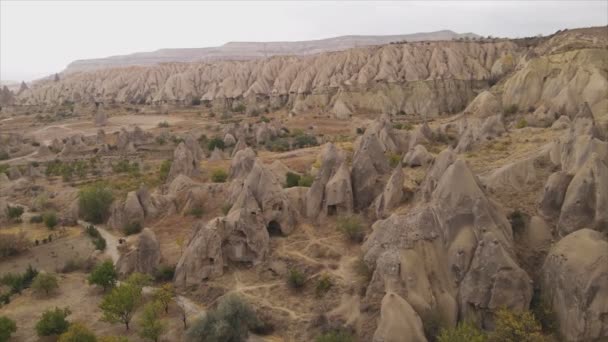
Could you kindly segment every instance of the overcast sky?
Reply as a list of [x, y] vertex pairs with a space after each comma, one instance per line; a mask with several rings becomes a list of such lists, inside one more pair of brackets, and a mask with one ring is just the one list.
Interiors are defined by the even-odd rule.
[[341, 35], [367, 35], [400, 34], [448, 29], [458, 32], [472, 32], [483, 35], [506, 36], [513, 37], [554, 33], [557, 29], [608, 25], [608, 0], [590, 1], [509, 1], [345, 2], [311, 1], [289, 2], [219, 2], [103, 1], [99, 2], [11, 1], [0, 0], [0, 80], [28, 80], [61, 71], [73, 60], [99, 57], [168, 48], [217, 46], [230, 41], [287, 41], [317, 39]]

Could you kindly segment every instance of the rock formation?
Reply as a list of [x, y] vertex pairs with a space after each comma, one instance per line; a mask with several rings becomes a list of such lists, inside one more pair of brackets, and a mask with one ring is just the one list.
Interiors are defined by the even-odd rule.
[[362, 137], [358, 147], [353, 156], [352, 169], [352, 182], [355, 206], [356, 209], [361, 210], [367, 208], [382, 190], [383, 185], [382, 176], [388, 173], [390, 168], [382, 147], [377, 136], [373, 134]]
[[404, 182], [404, 175], [401, 163], [395, 167], [395, 168], [384, 188], [383, 192], [375, 199], [373, 207], [377, 218], [386, 218], [389, 213], [394, 209], [400, 205], [404, 198], [403, 184]]
[[130, 246], [128, 250], [121, 254], [116, 264], [117, 272], [121, 275], [128, 275], [134, 272], [144, 273], [146, 274], [153, 275], [160, 263], [161, 257], [160, 245], [153, 231], [148, 228], [144, 228], [142, 232], [136, 237], [136, 241]]

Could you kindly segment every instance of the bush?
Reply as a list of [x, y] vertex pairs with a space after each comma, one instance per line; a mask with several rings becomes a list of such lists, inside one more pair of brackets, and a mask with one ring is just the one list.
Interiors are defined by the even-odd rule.
[[517, 312], [506, 309], [501, 309], [496, 313], [495, 330], [490, 333], [488, 337], [489, 341], [506, 342], [514, 341], [523, 342], [535, 342], [548, 341], [542, 334], [542, 327], [530, 311]]
[[0, 160], [8, 160], [10, 157], [9, 153], [3, 150], [0, 150]]
[[43, 219], [43, 220], [46, 227], [52, 230], [56, 227], [59, 222], [57, 217], [56, 213], [52, 212], [48, 212], [42, 215]]
[[61, 309], [56, 307], [54, 310], [48, 310], [44, 312], [41, 318], [38, 322], [35, 327], [37, 334], [39, 337], [55, 335], [59, 335], [67, 331], [69, 327], [69, 323], [65, 318], [72, 312], [67, 308]]
[[395, 167], [398, 165], [401, 159], [401, 156], [398, 154], [389, 152], [388, 155], [388, 159], [390, 166], [394, 168]]
[[269, 123], [271, 120], [265, 116], [263, 116], [260, 118], [260, 122], [267, 123]]
[[35, 215], [30, 217], [30, 223], [42, 223], [43, 221], [43, 216], [41, 215]]
[[455, 327], [442, 329], [440, 334], [437, 339], [438, 342], [485, 342], [487, 339], [484, 333], [477, 328], [473, 323], [467, 322], [461, 322]]
[[300, 271], [297, 269], [293, 268], [289, 270], [288, 275], [287, 282], [288, 286], [294, 289], [299, 289], [303, 287], [306, 281], [306, 278], [304, 274]]
[[217, 169], [212, 172], [211, 177], [212, 181], [216, 183], [222, 183], [226, 181], [228, 177], [228, 176], [227, 172], [222, 169]]
[[129, 160], [123, 159], [117, 163], [113, 165], [112, 164], [112, 168], [113, 172], [118, 173], [135, 173], [135, 174], [139, 172], [139, 164], [136, 162], [129, 162]]
[[503, 111], [505, 115], [509, 115], [517, 113], [519, 110], [518, 106], [515, 104], [511, 104], [513, 105], [509, 105], [504, 108]]
[[142, 229], [143, 229], [141, 224], [138, 222], [133, 222], [126, 224], [123, 228], [123, 233], [128, 236], [129, 235], [140, 233]]
[[166, 160], [161, 163], [159, 171], [159, 177], [162, 182], [164, 182], [166, 181], [171, 168], [172, 163], [170, 160]]
[[11, 220], [15, 220], [19, 218], [20, 218], [24, 211], [24, 208], [20, 206], [12, 206], [8, 205], [6, 209], [7, 215]]
[[541, 295], [540, 290], [535, 289], [533, 295], [530, 305], [530, 309], [533, 314], [542, 326], [542, 330], [546, 333], [553, 334], [557, 334], [559, 327], [557, 318], [550, 304], [545, 301]]
[[318, 298], [322, 296], [329, 291], [333, 284], [330, 277], [326, 274], [323, 274], [317, 281], [316, 287], [315, 288], [315, 292]]
[[286, 188], [290, 188], [293, 187], [298, 186], [301, 176], [295, 173], [291, 172], [287, 172], [286, 175]]
[[525, 214], [518, 210], [515, 210], [508, 215], [508, 218], [511, 224], [512, 229], [514, 234], [518, 235], [522, 233], [524, 231], [526, 224]]
[[100, 238], [101, 236], [101, 235], [95, 226], [91, 225], [88, 225], [85, 229], [86, 234], [93, 238]]
[[10, 338], [13, 333], [16, 332], [17, 328], [16, 323], [12, 320], [5, 316], [0, 316], [0, 342], [4, 342], [9, 341]]
[[107, 245], [107, 244], [106, 240], [102, 237], [98, 238], [96, 238], [92, 240], [96, 250], [103, 251], [106, 249]]
[[232, 111], [241, 113], [246, 111], [246, 106], [243, 104], [238, 104], [234, 109], [234, 110]]
[[85, 326], [79, 323], [74, 323], [69, 326], [67, 331], [59, 336], [58, 342], [96, 342], [97, 340], [96, 336]]
[[363, 256], [359, 257], [354, 265], [355, 272], [361, 277], [364, 282], [368, 283], [371, 279], [373, 275], [374, 271], [367, 264], [364, 260]]
[[227, 215], [229, 213], [232, 206], [233, 205], [229, 203], [225, 203], [222, 207], [221, 210], [223, 214], [223, 215]]
[[167, 128], [169, 127], [169, 123], [166, 121], [161, 121], [163, 122], [159, 122], [158, 125], [159, 128]]
[[91, 273], [88, 278], [89, 283], [97, 285], [102, 286], [105, 292], [109, 288], [114, 287], [117, 281], [118, 275], [114, 266], [111, 260], [107, 260], [100, 264], [95, 267]]
[[247, 340], [249, 330], [259, 325], [259, 321], [253, 309], [246, 302], [236, 295], [231, 295], [222, 299], [220, 303], [216, 309], [208, 312], [207, 315], [195, 322], [187, 333], [187, 340], [192, 342], [197, 341], [213, 342], [234, 341], [243, 341]]
[[161, 265], [155, 272], [154, 277], [156, 281], [161, 282], [172, 281], [175, 271], [175, 266], [163, 265]]
[[318, 144], [316, 137], [306, 134], [295, 136], [294, 147], [299, 148], [314, 146], [317, 146]]
[[55, 290], [59, 287], [58, 284], [57, 278], [55, 275], [48, 273], [39, 273], [34, 279], [32, 285], [32, 289], [37, 293], [43, 293], [48, 296], [51, 292]]
[[202, 206], [196, 206], [190, 210], [190, 215], [194, 216], [195, 217], [200, 219], [203, 215], [204, 214], [204, 210], [203, 210]]
[[357, 128], [356, 129], [356, 133], [357, 135], [361, 135], [364, 134], [365, 130], [365, 128], [359, 128], [361, 127]]
[[110, 205], [112, 204], [113, 198], [112, 192], [107, 188], [101, 185], [92, 185], [84, 188], [79, 191], [79, 213], [85, 220], [94, 223], [103, 223], [108, 217]]
[[344, 330], [333, 330], [328, 332], [324, 333], [316, 338], [314, 342], [353, 342], [356, 340], [355, 339], [352, 334]]
[[364, 237], [364, 230], [359, 216], [354, 215], [352, 216], [347, 216], [339, 217], [337, 221], [338, 227], [339, 230], [344, 233], [346, 237], [348, 237], [350, 241], [355, 242], [362, 242]]
[[193, 106], [197, 106], [201, 105], [201, 101], [200, 98], [193, 98], [191, 101], [191, 105]]
[[24, 232], [20, 232], [13, 234], [0, 234], [0, 257], [6, 257], [16, 255], [25, 251], [31, 246], [31, 243]]
[[516, 128], [519, 129], [527, 127], [528, 123], [527, 122], [523, 117], [522, 119], [520, 119], [516, 125]]
[[310, 175], [302, 175], [299, 180], [298, 182], [298, 186], [305, 187], [310, 187], [314, 181], [314, 177]]
[[219, 150], [224, 150], [225, 146], [225, 145], [222, 139], [218, 137], [215, 137], [207, 142], [207, 147], [209, 151], [212, 151], [216, 148], [221, 149]]

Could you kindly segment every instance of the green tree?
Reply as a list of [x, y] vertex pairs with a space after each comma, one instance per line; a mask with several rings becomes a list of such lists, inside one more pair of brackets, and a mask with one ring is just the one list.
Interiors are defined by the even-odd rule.
[[129, 342], [129, 341], [126, 337], [122, 336], [103, 336], [99, 338], [98, 337], [98, 342]]
[[127, 330], [129, 330], [129, 324], [136, 309], [140, 303], [141, 299], [141, 289], [136, 286], [129, 284], [123, 284], [111, 290], [109, 294], [104, 297], [100, 306], [103, 312], [103, 320], [112, 323], [121, 323], [125, 324]]
[[44, 292], [48, 296], [50, 292], [55, 291], [58, 287], [58, 283], [57, 278], [54, 274], [46, 273], [39, 273], [34, 279], [32, 284], [32, 288], [35, 292], [40, 293]]
[[160, 319], [160, 313], [162, 310], [162, 304], [155, 302], [150, 302], [144, 307], [142, 315], [140, 321], [139, 321], [141, 329], [139, 332], [139, 336], [145, 339], [148, 339], [152, 341], [157, 342], [165, 328], [164, 324]]
[[169, 305], [171, 301], [175, 295], [175, 291], [172, 285], [168, 283], [163, 285], [158, 289], [154, 292], [153, 297], [155, 301], [161, 304], [165, 312], [168, 313]]
[[100, 264], [95, 267], [89, 276], [88, 281], [92, 284], [98, 285], [103, 287], [104, 292], [109, 288], [114, 287], [117, 281], [117, 273], [115, 268], [111, 260], [107, 260]]
[[215, 137], [208, 141], [207, 147], [209, 151], [213, 151], [216, 147], [221, 150], [225, 149], [225, 145], [222, 139], [218, 137]]
[[437, 342], [485, 342], [487, 339], [486, 335], [476, 327], [473, 323], [464, 321], [466, 322], [461, 322], [455, 327], [442, 329], [437, 339]]
[[248, 304], [239, 297], [234, 294], [223, 299], [215, 310], [210, 311], [202, 318], [195, 322], [189, 330], [187, 334], [189, 341], [220, 342], [229, 341], [234, 342], [241, 341], [245, 341], [248, 335], [250, 329], [260, 324], [254, 311]]
[[52, 212], [47, 212], [42, 215], [42, 217], [43, 221], [47, 228], [51, 229], [51, 230], [55, 228], [59, 222], [56, 213]]
[[59, 336], [58, 342], [97, 342], [96, 336], [85, 326], [79, 323], [74, 323], [69, 326], [68, 330]]
[[72, 312], [67, 308], [61, 309], [56, 307], [54, 310], [48, 310], [43, 313], [41, 319], [37, 323], [35, 327], [38, 336], [43, 337], [41, 336], [59, 335], [63, 333], [67, 330], [70, 324], [65, 318]]
[[146, 274], [141, 273], [137, 272], [133, 272], [126, 280], [125, 283], [132, 285], [141, 290], [143, 287], [148, 286], [152, 283], [152, 277]]
[[301, 178], [301, 176], [295, 173], [291, 172], [287, 172], [286, 175], [286, 188], [289, 188], [297, 186]]
[[85, 220], [94, 223], [103, 223], [108, 216], [110, 206], [113, 200], [113, 195], [110, 189], [98, 184], [85, 187], [79, 191], [79, 213]]
[[532, 313], [528, 311], [514, 311], [507, 309], [500, 309], [496, 314], [496, 327], [489, 335], [489, 340], [494, 342], [542, 342], [547, 341], [546, 337], [542, 335], [542, 328], [540, 324]]
[[5, 316], [0, 316], [0, 342], [5, 342], [9, 341], [10, 338], [13, 333], [16, 332], [17, 328], [16, 323], [12, 320]]

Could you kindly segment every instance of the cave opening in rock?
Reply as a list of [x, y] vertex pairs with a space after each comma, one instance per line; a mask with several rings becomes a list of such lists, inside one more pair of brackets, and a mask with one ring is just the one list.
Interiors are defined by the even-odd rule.
[[283, 236], [283, 235], [280, 224], [277, 221], [273, 220], [268, 223], [267, 228], [268, 232], [271, 237], [274, 236]]
[[327, 215], [330, 216], [335, 216], [337, 213], [337, 206], [335, 205], [328, 205], [327, 210]]

